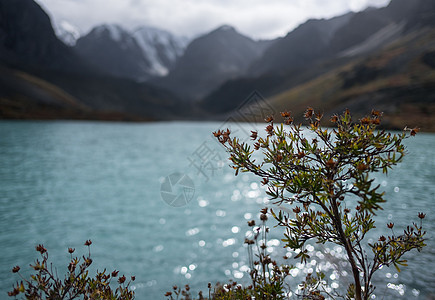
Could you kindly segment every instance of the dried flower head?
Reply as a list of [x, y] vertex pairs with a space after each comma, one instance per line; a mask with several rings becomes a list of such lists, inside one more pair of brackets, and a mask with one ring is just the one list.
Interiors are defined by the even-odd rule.
[[252, 133], [250, 137], [254, 140], [256, 140], [258, 135], [258, 132], [256, 131], [251, 131], [251, 133]]
[[365, 117], [360, 120], [361, 124], [366, 125], [371, 124], [371, 119], [369, 117]]
[[330, 159], [326, 162], [326, 167], [330, 169], [334, 168], [336, 165], [336, 163], [332, 158]]
[[294, 119], [291, 117], [289, 117], [285, 119], [284, 122], [286, 125], [291, 125], [293, 123]]
[[16, 287], [12, 290], [14, 291], [8, 292], [8, 296], [13, 297], [19, 295], [20, 291], [18, 287]]
[[39, 253], [43, 254], [48, 251], [46, 250], [48, 249], [44, 248], [44, 246], [42, 244], [40, 244], [36, 246], [36, 251], [41, 252]]
[[272, 135], [274, 130], [273, 125], [269, 124], [266, 128], [266, 133], [267, 131], [268, 135]]
[[268, 123], [272, 122], [274, 120], [273, 116], [268, 116], [265, 118], [265, 122]]
[[121, 284], [125, 282], [126, 281], [126, 277], [124, 275], [118, 278], [118, 283]]
[[305, 118], [308, 119], [312, 118], [312, 117], [314, 113], [314, 109], [312, 107], [308, 107], [304, 115]]
[[299, 152], [296, 156], [298, 157], [296, 158], [303, 159], [301, 158], [305, 157], [305, 153], [303, 152]]
[[222, 131], [220, 130], [216, 130], [218, 131], [213, 132], [213, 135], [216, 137], [220, 137], [222, 135]]
[[289, 118], [290, 116], [290, 112], [286, 111], [287, 112], [281, 112], [281, 116], [284, 118]]
[[371, 112], [372, 116], [374, 116], [378, 117], [382, 116], [382, 112], [378, 111], [374, 109], [373, 108]]
[[338, 116], [336, 115], [334, 115], [330, 118], [330, 122], [335, 123], [339, 122], [338, 121]]
[[416, 127], [412, 129], [411, 128], [410, 134], [411, 136], [415, 136], [420, 130], [420, 129]]

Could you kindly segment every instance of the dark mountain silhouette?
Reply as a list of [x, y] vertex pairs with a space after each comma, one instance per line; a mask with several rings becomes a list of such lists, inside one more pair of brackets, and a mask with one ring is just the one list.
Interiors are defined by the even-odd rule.
[[74, 49], [85, 59], [90, 63], [107, 74], [118, 77], [136, 79], [144, 76], [144, 70], [150, 68], [151, 63], [143, 54], [141, 49], [134, 38], [126, 31], [117, 25], [102, 25], [92, 29], [87, 35], [78, 39]]
[[[421, 0], [410, 1], [402, 0], [393, 0], [387, 7], [378, 9], [368, 9], [362, 12], [349, 14], [328, 20], [309, 20], [267, 49], [262, 57], [251, 66], [253, 76], [228, 81], [205, 97], [201, 104], [207, 113], [226, 115], [236, 108], [253, 90], [257, 90], [267, 98], [281, 100], [270, 100], [281, 109], [297, 107], [299, 111], [308, 105], [318, 105], [332, 111], [336, 108], [347, 106], [368, 111], [374, 106], [383, 107], [400, 116], [396, 118], [402, 120], [404, 116], [401, 112], [410, 111], [416, 116], [418, 110], [403, 109], [413, 101], [434, 119], [433, 107], [435, 100], [435, 74], [429, 63], [422, 63], [425, 57], [428, 62], [435, 48], [434, 22], [435, 1]], [[366, 60], [378, 61], [375, 57], [382, 57], [383, 61], [373, 65], [364, 64]], [[426, 74], [424, 78], [415, 74], [415, 68]], [[426, 122], [426, 128], [435, 129]], [[412, 87], [406, 85], [412, 81]], [[400, 44], [400, 49], [395, 48]]]
[[278, 73], [291, 68], [297, 68], [315, 63], [330, 56], [333, 52], [330, 46], [335, 33], [349, 21], [353, 17], [354, 13], [349, 13], [342, 16], [326, 20], [309, 20], [272, 45], [265, 51], [264, 55], [260, 58], [252, 65], [250, 74], [257, 75], [267, 73]]
[[232, 26], [224, 25], [211, 32], [200, 37], [192, 41], [188, 46], [184, 54], [177, 62], [174, 68], [167, 77], [154, 81], [157, 85], [165, 87], [178, 94], [182, 97], [188, 100], [197, 100], [227, 80], [239, 77], [245, 75], [251, 63], [261, 55], [269, 44], [267, 41], [255, 41], [239, 33]]
[[12, 1], [4, 0], [0, 0], [0, 62], [12, 67], [31, 68], [38, 68], [42, 66], [47, 69], [58, 70], [67, 69], [73, 71], [77, 71], [86, 68], [74, 52], [58, 40], [52, 28], [50, 20], [47, 14], [34, 1], [26, 0], [16, 0]]
[[104, 74], [104, 70], [94, 68], [84, 61], [70, 48], [56, 38], [48, 16], [33, 0], [0, 0], [0, 118], [34, 118], [51, 119], [62, 118], [134, 120], [144, 120], [168, 118], [173, 118], [182, 111], [181, 106], [173, 95], [160, 89], [130, 80], [117, 78]]
[[74, 49], [88, 62], [106, 73], [117, 77], [128, 78], [138, 81], [145, 81], [152, 77], [158, 77], [166, 75], [170, 69], [174, 67], [176, 61], [184, 51], [187, 39], [176, 36], [166, 31], [150, 27], [141, 27], [132, 32], [123, 29], [120, 25], [108, 24], [95, 27], [86, 35], [78, 39]]
[[[33, 0], [0, 0], [0, 114], [1, 118], [144, 120], [184, 118], [223, 118], [234, 114], [234, 110], [255, 90], [260, 92], [277, 111], [287, 109], [299, 114], [308, 105], [319, 107], [329, 114], [347, 107], [362, 113], [370, 111], [374, 107], [385, 111], [390, 116], [386, 123], [393, 128], [399, 128], [407, 119], [407, 125], [415, 121], [425, 130], [435, 130], [435, 0], [392, 0], [387, 7], [348, 14], [327, 20], [309, 20], [282, 38], [270, 41], [255, 41], [239, 33], [230, 26], [223, 26], [192, 41], [184, 51], [184, 42], [157, 29], [144, 28], [131, 34], [115, 26], [101, 26], [79, 40], [75, 48], [68, 47], [56, 38], [48, 16]], [[165, 75], [169, 71], [168, 75], [142, 84], [136, 80]]]

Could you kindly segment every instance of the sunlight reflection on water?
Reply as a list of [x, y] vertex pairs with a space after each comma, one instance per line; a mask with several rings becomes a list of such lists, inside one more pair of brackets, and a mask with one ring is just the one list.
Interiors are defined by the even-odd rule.
[[[272, 206], [264, 192], [264, 188], [255, 177], [245, 174], [236, 177], [227, 164], [208, 181], [194, 170], [189, 169], [188, 156], [209, 137], [219, 124], [213, 123], [181, 123], [123, 124], [80, 122], [0, 122], [0, 177], [1, 183], [0, 242], [3, 258], [0, 262], [0, 292], [4, 295], [16, 278], [10, 277], [10, 268], [16, 264], [27, 265], [35, 258], [33, 247], [38, 243], [44, 243], [54, 261], [64, 263], [68, 258], [65, 250], [71, 246], [79, 249], [84, 240], [91, 238], [94, 242], [92, 252], [95, 268], [115, 268], [128, 275], [136, 275], [137, 280], [133, 286], [139, 299], [158, 299], [175, 284], [182, 286], [187, 283], [195, 290], [206, 290], [208, 282], [222, 282], [234, 277], [241, 283], [249, 283], [247, 249], [243, 243], [246, 236], [252, 238], [252, 230], [245, 224], [249, 220], [259, 218], [259, 210], [265, 205]], [[435, 193], [435, 164], [434, 160], [435, 134], [422, 134], [407, 142], [409, 153], [402, 165], [386, 177], [376, 175], [376, 181], [385, 190], [388, 201], [377, 217], [381, 224], [392, 221], [397, 228], [403, 228], [416, 218], [417, 211], [427, 212], [425, 224], [428, 232], [428, 246], [420, 253], [414, 252], [408, 255], [409, 265], [399, 275], [395, 269], [383, 268], [376, 278], [376, 297], [382, 299], [427, 297], [434, 294], [435, 246], [432, 233], [435, 229], [434, 205]], [[291, 272], [290, 285], [294, 288], [309, 272], [325, 271], [330, 289], [342, 291], [351, 282], [350, 269], [341, 248], [327, 244], [306, 246], [311, 256], [308, 264], [304, 265], [293, 259], [296, 254], [283, 248], [281, 228], [272, 228], [266, 250], [274, 257], [290, 257], [286, 262], [297, 265]], [[174, 208], [161, 201], [159, 193], [160, 179], [175, 171], [188, 172], [195, 184], [196, 192], [194, 199], [184, 207]], [[384, 228], [380, 225], [369, 238], [372, 242]], [[272, 227], [276, 224], [270, 218], [268, 225]], [[222, 159], [227, 155], [220, 149]], [[184, 138], [189, 131], [189, 140]]]

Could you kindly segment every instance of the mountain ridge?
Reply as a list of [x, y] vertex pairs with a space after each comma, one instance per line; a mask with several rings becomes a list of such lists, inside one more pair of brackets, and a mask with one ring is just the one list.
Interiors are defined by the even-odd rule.
[[75, 119], [146, 120], [171, 119], [180, 117], [179, 113], [183, 111], [176, 96], [167, 91], [142, 83], [138, 83], [132, 80], [113, 77], [90, 65], [79, 56], [72, 48], [67, 46], [56, 37], [49, 17], [34, 0], [0, 0], [0, 114], [1, 118], [26, 119], [61, 119], [66, 118]]
[[176, 61], [182, 54], [187, 44], [187, 38], [176, 36], [167, 31], [147, 26], [141, 26], [132, 31], [127, 30], [117, 24], [102, 24], [92, 28], [90, 32], [80, 37], [75, 44], [74, 48], [83, 58], [97, 67], [114, 76], [132, 79], [138, 81], [145, 81], [152, 77], [166, 75], [173, 67]]
[[[391, 115], [387, 123], [390, 128], [400, 128], [400, 122], [421, 120], [425, 130], [435, 131], [435, 89], [435, 1], [421, 0], [392, 0], [388, 7], [347, 14], [330, 19], [309, 20], [283, 37], [275, 40], [257, 41], [241, 34], [233, 26], [223, 25], [192, 40], [188, 45], [180, 46], [159, 29], [147, 28], [131, 32], [112, 25], [106, 25], [94, 30], [89, 52], [98, 57], [85, 60], [76, 48], [83, 47], [85, 36], [72, 47], [66, 45], [56, 37], [48, 15], [32, 0], [16, 0], [13, 5], [8, 0], [0, 0], [0, 98], [0, 118], [67, 118], [123, 120], [200, 119], [222, 119], [232, 115], [241, 102], [254, 91], [261, 93], [277, 110], [292, 109], [299, 113], [306, 105], [317, 105], [328, 114], [347, 107], [357, 110], [356, 115], [374, 107], [381, 108]], [[137, 42], [142, 37], [144, 46]], [[32, 27], [25, 21], [32, 20]], [[21, 12], [25, 8], [25, 19]]]
[[184, 53], [177, 62], [173, 70], [165, 77], [153, 81], [156, 85], [164, 87], [179, 94], [189, 101], [195, 101], [206, 95], [209, 91], [217, 87], [227, 80], [244, 75], [247, 71], [251, 63], [261, 55], [267, 46], [267, 41], [256, 41], [236, 31], [234, 27], [227, 25], [222, 25], [208, 33], [200, 36], [190, 42]]
[[[383, 8], [348, 14], [348, 20], [344, 20], [345, 25], [337, 29], [328, 44], [326, 39], [317, 39], [316, 36], [329, 20], [307, 21], [268, 49], [260, 60], [260, 66], [256, 65], [257, 72], [254, 76], [228, 81], [207, 95], [203, 100], [201, 104], [205, 110], [221, 114], [237, 107], [238, 103], [243, 100], [248, 91], [259, 90], [267, 98], [304, 83], [342, 66], [353, 60], [381, 50], [384, 46], [397, 40], [407, 33], [421, 30], [424, 26], [418, 26], [419, 15], [435, 10], [432, 6], [423, 0], [417, 0], [407, 6], [399, 5], [405, 0], [393, 0], [387, 7]], [[372, 40], [378, 33], [377, 44]], [[364, 31], [357, 31], [362, 25]], [[346, 50], [355, 52], [346, 54]], [[368, 47], [369, 42], [374, 47]], [[311, 37], [304, 42], [307, 36]], [[322, 54], [317, 56], [316, 51]], [[364, 27], [371, 23], [372, 26]], [[306, 50], [311, 47], [311, 52]], [[359, 38], [355, 38], [358, 34]]]

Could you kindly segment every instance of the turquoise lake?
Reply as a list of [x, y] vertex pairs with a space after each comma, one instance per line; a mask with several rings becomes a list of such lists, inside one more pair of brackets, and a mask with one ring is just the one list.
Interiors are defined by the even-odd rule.
[[[164, 295], [172, 286], [189, 284], [194, 291], [207, 291], [207, 283], [225, 282], [232, 277], [242, 284], [248, 282], [247, 267], [247, 250], [243, 244], [248, 227], [247, 221], [258, 216], [259, 210], [265, 206], [273, 206], [268, 201], [259, 179], [245, 173], [235, 177], [224, 150], [212, 137], [212, 132], [226, 125], [220, 123], [172, 122], [150, 123], [71, 122], [67, 121], [35, 122], [25, 121], [0, 121], [0, 299], [8, 299], [7, 294], [19, 277], [11, 272], [12, 267], [20, 264], [23, 275], [30, 275], [28, 266], [37, 256], [35, 245], [44, 244], [60, 275], [65, 273], [69, 255], [66, 249], [73, 247], [78, 255], [87, 254], [84, 243], [88, 239], [92, 240], [93, 272], [97, 269], [119, 270], [121, 274], [137, 276], [132, 286], [138, 299], [165, 299]], [[385, 223], [394, 221], [396, 232], [416, 221], [418, 212], [425, 212], [424, 228], [427, 232], [427, 245], [421, 253], [414, 251], [406, 255], [409, 265], [399, 273], [394, 268], [383, 268], [376, 278], [376, 299], [428, 299], [435, 296], [435, 134], [422, 133], [405, 141], [409, 154], [387, 177], [376, 173], [376, 180], [386, 192], [387, 203], [377, 217], [378, 227], [373, 234], [387, 233]], [[341, 290], [349, 280], [349, 270], [341, 250], [331, 245], [310, 247], [312, 259], [307, 267], [299, 264], [289, 284], [295, 288], [305, 274], [319, 268], [326, 272], [331, 288]], [[267, 248], [272, 256], [282, 257], [286, 252], [280, 239], [283, 234], [281, 228], [272, 228], [272, 236]], [[182, 178], [182, 184], [168, 186], [167, 176], [172, 180]], [[253, 129], [250, 124], [237, 125], [241, 133]], [[273, 227], [274, 221], [270, 220], [269, 225]]]

